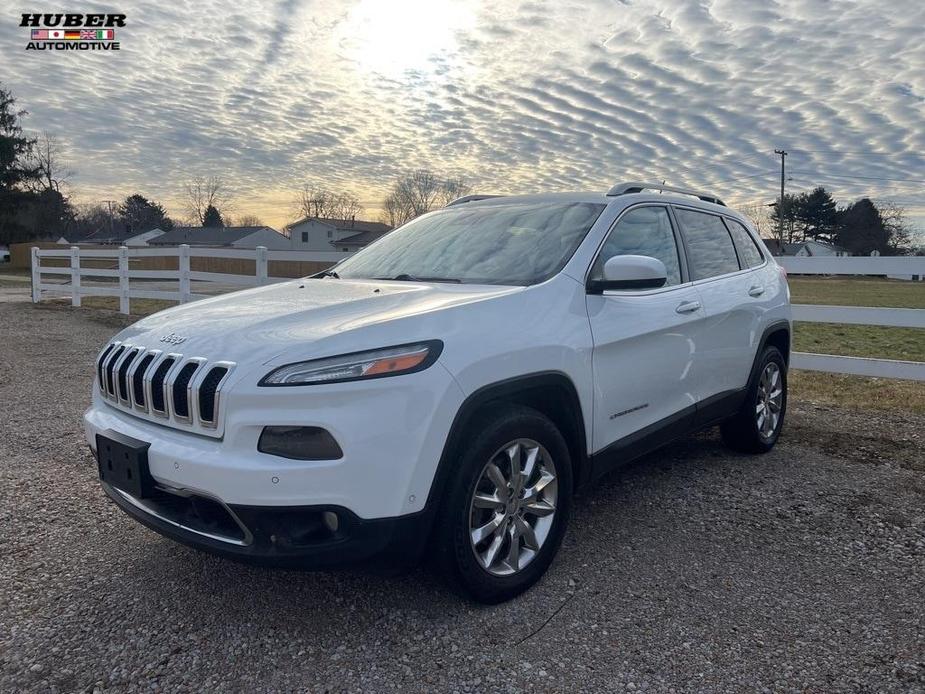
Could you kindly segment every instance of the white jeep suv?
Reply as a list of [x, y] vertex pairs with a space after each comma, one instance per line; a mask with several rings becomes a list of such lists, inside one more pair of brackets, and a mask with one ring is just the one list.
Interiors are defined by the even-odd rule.
[[720, 423], [724, 440], [740, 451], [767, 452], [780, 435], [786, 407], [791, 318], [787, 280], [746, 219], [712, 196], [650, 184], [626, 183], [603, 194], [554, 194], [514, 197], [468, 196], [404, 225], [320, 275], [211, 298], [160, 312], [124, 329], [99, 355], [92, 405], [84, 416], [87, 440], [96, 454], [103, 489], [127, 514], [167, 537], [228, 557], [315, 568], [436, 556], [455, 582], [478, 601], [497, 602], [516, 595], [537, 581], [553, 560], [566, 529], [572, 495], [614, 468], [694, 430]]

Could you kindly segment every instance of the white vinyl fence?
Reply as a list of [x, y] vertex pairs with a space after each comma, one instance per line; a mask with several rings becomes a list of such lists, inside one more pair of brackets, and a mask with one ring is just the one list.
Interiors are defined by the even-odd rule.
[[[917, 256], [891, 257], [788, 257], [775, 258], [790, 274], [823, 275], [908, 276], [921, 278], [925, 273], [925, 257]], [[925, 328], [925, 308], [885, 308], [794, 304], [792, 308], [794, 321], [918, 328]], [[835, 373], [925, 381], [925, 363], [896, 360], [854, 357], [797, 352], [792, 354], [792, 364], [794, 368]]]
[[[231, 285], [237, 287], [252, 287], [292, 279], [268, 276], [268, 261], [303, 261], [323, 263], [331, 265], [348, 256], [348, 253], [323, 251], [271, 251], [262, 246], [255, 249], [193, 248], [187, 245], [177, 247], [111, 248], [90, 249], [74, 246], [69, 249], [42, 249], [32, 247], [32, 302], [38, 302], [47, 294], [70, 296], [73, 306], [80, 306], [82, 296], [118, 297], [121, 313], [129, 314], [131, 299], [160, 299], [184, 303], [211, 295], [207, 293], [192, 293], [193, 283], [213, 283], [221, 288]], [[253, 275], [190, 270], [190, 259], [195, 257], [255, 261], [255, 271]], [[131, 258], [178, 257], [178, 270], [130, 268]], [[69, 259], [69, 267], [42, 266], [42, 260], [47, 258]], [[43, 275], [55, 275], [70, 278], [68, 283], [43, 281]], [[97, 284], [91, 286], [81, 283], [83, 278], [109, 282], [109, 286]], [[161, 286], [164, 282], [177, 284], [176, 289], [168, 289]], [[84, 260], [94, 261], [92, 266], [81, 265]], [[144, 284], [138, 283], [133, 286], [131, 280], [145, 280]]]
[[[310, 261], [334, 264], [349, 254], [333, 252], [269, 251], [262, 246], [254, 250], [194, 248], [184, 245], [177, 248], [152, 248], [84, 249], [78, 248], [46, 250], [32, 248], [32, 299], [37, 303], [46, 294], [69, 295], [74, 306], [80, 306], [82, 296], [118, 296], [121, 312], [129, 314], [131, 298], [172, 300], [184, 303], [210, 294], [192, 293], [192, 282], [241, 287], [257, 286], [289, 279], [268, 276], [268, 261]], [[925, 276], [925, 257], [783, 257], [776, 260], [791, 274], [884, 276], [888, 275]], [[796, 321], [918, 328], [925, 328], [925, 309], [828, 306], [794, 304], [793, 317]], [[792, 367], [816, 371], [925, 381], [925, 363], [795, 352], [792, 356]], [[189, 260], [194, 257], [255, 260], [254, 275], [191, 271]], [[179, 257], [177, 270], [130, 269], [130, 258], [159, 257]], [[112, 268], [82, 267], [82, 260], [111, 259]], [[42, 258], [69, 259], [69, 267], [42, 267]], [[82, 278], [108, 279], [112, 286], [82, 285]], [[42, 282], [42, 275], [68, 276], [69, 283]], [[177, 282], [177, 289], [163, 289], [154, 280]], [[147, 286], [131, 286], [132, 279], [146, 281]]]

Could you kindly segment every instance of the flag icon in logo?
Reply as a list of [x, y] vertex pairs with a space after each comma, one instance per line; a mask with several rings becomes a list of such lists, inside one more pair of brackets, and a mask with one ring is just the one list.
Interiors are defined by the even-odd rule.
[[31, 40], [62, 40], [103, 41], [114, 39], [114, 30], [110, 29], [91, 29], [71, 30], [59, 30], [31, 29]]

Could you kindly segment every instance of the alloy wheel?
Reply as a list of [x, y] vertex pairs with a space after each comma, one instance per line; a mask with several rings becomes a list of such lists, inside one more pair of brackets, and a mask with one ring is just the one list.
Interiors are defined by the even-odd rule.
[[546, 449], [533, 439], [517, 439], [500, 448], [489, 460], [483, 468], [471, 499], [469, 517], [470, 544], [480, 565], [489, 573], [498, 576], [511, 575], [521, 570], [535, 558], [549, 535], [555, 517], [558, 487], [555, 463]]
[[756, 423], [759, 434], [765, 439], [770, 439], [776, 430], [780, 420], [783, 401], [783, 382], [781, 370], [778, 364], [770, 361], [763, 370], [759, 381], [756, 408]]

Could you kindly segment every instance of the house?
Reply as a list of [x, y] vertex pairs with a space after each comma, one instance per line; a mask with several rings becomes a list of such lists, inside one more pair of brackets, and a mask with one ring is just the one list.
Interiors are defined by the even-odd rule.
[[836, 256], [849, 256], [850, 252], [845, 248], [832, 244], [812, 240], [797, 244], [789, 244], [795, 246], [799, 246], [792, 255], [803, 257]]
[[292, 250], [354, 252], [383, 236], [393, 229], [385, 223], [350, 219], [338, 219], [314, 217], [307, 217], [289, 225], [287, 229], [290, 235], [291, 246]]
[[851, 256], [850, 252], [846, 249], [837, 245], [813, 240], [795, 243], [781, 243], [776, 239], [765, 239], [761, 239], [773, 256], [819, 257], [824, 256]]
[[148, 231], [135, 234], [124, 238], [123, 245], [131, 247], [148, 246], [150, 241], [163, 235], [165, 232], [157, 227]]
[[56, 243], [62, 245], [91, 244], [121, 244], [125, 238], [125, 234], [120, 232], [111, 232], [107, 229], [97, 229], [91, 232], [69, 231], [57, 239]]
[[271, 250], [290, 250], [290, 239], [274, 229], [264, 226], [253, 227], [177, 227], [147, 241], [149, 246], [177, 246], [184, 244], [195, 246], [222, 246], [243, 249], [254, 249], [261, 245]]

